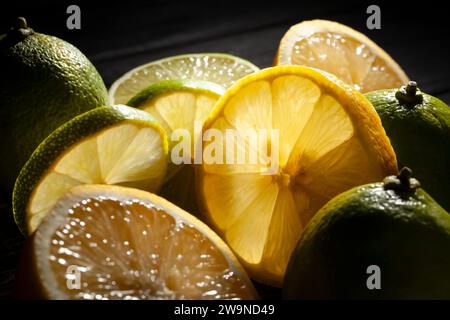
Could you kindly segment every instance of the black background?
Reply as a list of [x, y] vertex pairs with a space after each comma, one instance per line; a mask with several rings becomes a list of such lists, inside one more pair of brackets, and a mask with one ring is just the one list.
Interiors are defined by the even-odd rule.
[[[116, 79], [131, 68], [146, 62], [176, 54], [196, 52], [227, 52], [246, 58], [261, 67], [271, 66], [280, 39], [290, 26], [303, 20], [322, 18], [344, 23], [366, 34], [387, 51], [404, 69], [411, 79], [416, 80], [422, 89], [443, 98], [447, 103], [450, 99], [450, 64], [448, 51], [450, 38], [449, 11], [442, 3], [434, 1], [415, 2], [406, 0], [383, 2], [361, 1], [323, 1], [315, 0], [281, 1], [277, 0], [269, 1], [221, 0], [199, 1], [155, 0], [141, 1], [125, 0], [118, 1], [41, 1], [33, 2], [11, 1], [7, 8], [0, 7], [0, 34], [8, 29], [11, 19], [19, 15], [26, 16], [31, 27], [40, 32], [58, 36], [77, 46], [97, 67], [108, 86]], [[376, 3], [381, 7], [382, 30], [370, 30], [366, 28], [367, 6]], [[68, 4], [78, 4], [81, 9], [81, 30], [67, 30], [66, 25]]]
[[[0, 6], [0, 34], [5, 33], [15, 16], [25, 16], [30, 26], [38, 32], [55, 35], [72, 43], [85, 53], [98, 69], [108, 87], [114, 80], [133, 67], [157, 59], [177, 54], [197, 52], [226, 52], [240, 56], [251, 61], [260, 67], [271, 66], [280, 39], [290, 26], [303, 20], [320, 18], [338, 21], [364, 33], [386, 50], [402, 67], [412, 80], [417, 81], [422, 90], [450, 102], [450, 77], [449, 42], [450, 36], [449, 11], [443, 3], [432, 1], [418, 3], [405, 1], [376, 2], [358, 1], [336, 1], [332, 2], [315, 0], [305, 1], [224, 1], [220, 0], [200, 1], [76, 1], [23, 1], [3, 2]], [[12, 220], [9, 195], [1, 195], [0, 208], [0, 298], [8, 297], [13, 282], [16, 263], [23, 241]], [[366, 25], [366, 10], [369, 4], [378, 4], [381, 9], [382, 30], [367, 30]], [[66, 25], [68, 4], [78, 4], [81, 9], [81, 30], [67, 30]], [[268, 296], [274, 295], [269, 289]]]

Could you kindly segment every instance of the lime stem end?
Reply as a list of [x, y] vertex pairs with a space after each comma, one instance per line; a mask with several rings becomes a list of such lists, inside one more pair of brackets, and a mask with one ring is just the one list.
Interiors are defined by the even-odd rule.
[[423, 102], [423, 96], [415, 81], [409, 81], [407, 85], [402, 87], [396, 92], [395, 96], [401, 105], [406, 105], [406, 106], [411, 108]]
[[406, 192], [413, 192], [420, 187], [420, 182], [416, 179], [412, 177], [412, 170], [407, 167], [403, 167], [400, 172], [397, 176], [389, 176], [384, 179], [383, 183], [386, 190], [392, 190]]
[[26, 19], [23, 17], [16, 17], [14, 21], [13, 25], [8, 34], [9, 36], [19, 38], [25, 38], [30, 35], [34, 33], [33, 29], [29, 28]]

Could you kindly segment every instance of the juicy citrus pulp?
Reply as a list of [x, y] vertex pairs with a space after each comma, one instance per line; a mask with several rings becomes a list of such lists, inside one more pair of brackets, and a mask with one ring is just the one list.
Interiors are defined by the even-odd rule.
[[407, 82], [408, 78], [400, 67], [385, 51], [364, 35], [346, 26], [335, 22], [323, 20], [303, 21], [291, 27], [281, 40], [275, 60], [276, 65], [303, 65], [318, 68], [336, 75], [348, 84], [363, 92], [386, 88], [395, 88]]
[[[139, 108], [149, 113], [162, 125], [166, 132], [169, 140], [169, 150], [171, 162], [169, 166], [167, 175], [159, 194], [175, 204], [194, 214], [199, 213], [195, 201], [195, 189], [193, 168], [188, 165], [193, 164], [194, 146], [201, 132], [205, 119], [209, 116], [219, 97], [224, 93], [224, 89], [218, 85], [207, 81], [177, 80], [164, 80], [151, 85], [132, 98], [126, 105]], [[184, 163], [179, 163], [180, 159]], [[177, 143], [180, 147], [176, 147]]]
[[78, 116], [53, 132], [47, 139], [43, 141], [23, 168], [16, 182], [13, 195], [13, 203], [15, 219], [22, 231], [28, 233], [32, 233], [60, 196], [72, 187], [83, 184], [115, 184], [134, 187], [152, 191], [157, 190], [166, 174], [167, 160], [167, 140], [163, 129], [145, 112], [124, 106], [98, 108]]
[[[84, 185], [73, 188], [60, 199], [31, 239], [31, 253], [42, 293], [46, 298], [55, 299], [251, 299], [256, 297], [252, 284], [226, 244], [205, 225], [194, 217], [156, 195], [130, 188], [101, 185]], [[80, 275], [78, 288], [67, 286], [69, 282], [76, 285], [76, 274]]]
[[[228, 143], [238, 150], [248, 150], [258, 148], [258, 155], [264, 155], [264, 148], [278, 147], [277, 157], [270, 162], [264, 161], [238, 163], [236, 151], [232, 163], [218, 164], [204, 162], [198, 170], [199, 194], [206, 215], [248, 269], [254, 278], [262, 282], [281, 285], [288, 259], [304, 227], [318, 209], [334, 196], [354, 186], [379, 180], [388, 174], [396, 172], [396, 158], [374, 109], [363, 95], [330, 75], [305, 67], [287, 66], [269, 68], [243, 78], [227, 91], [219, 101], [214, 114], [206, 122], [204, 130], [215, 129], [223, 134], [223, 150], [229, 150]], [[279, 141], [271, 140], [269, 133], [255, 146], [247, 133], [249, 129], [279, 130]], [[244, 138], [229, 140], [225, 132], [230, 128]], [[275, 173], [268, 171], [274, 163], [278, 165]], [[209, 143], [204, 142], [203, 150], [209, 149]]]
[[[216, 84], [204, 81], [178, 80], [166, 80], [155, 83], [146, 88], [127, 102], [127, 105], [139, 108], [149, 113], [162, 125], [166, 132], [169, 140], [169, 151], [178, 142], [179, 136], [172, 140], [172, 132], [178, 129], [187, 130], [192, 146], [193, 146], [199, 135], [204, 122], [209, 115], [218, 99], [224, 92], [223, 88]], [[194, 125], [197, 120], [200, 131], [194, 134]], [[193, 154], [191, 152], [188, 154], [183, 154], [186, 158], [191, 158]]]
[[213, 82], [224, 87], [228, 87], [241, 77], [259, 70], [256, 66], [245, 60], [228, 54], [214, 53], [203, 53], [201, 54], [189, 54], [170, 57], [152, 62], [135, 68], [125, 74], [113, 83], [109, 91], [110, 103], [120, 103], [124, 104], [141, 91], [148, 86], [159, 81], [164, 80], [184, 79], [185, 80], [201, 80]]

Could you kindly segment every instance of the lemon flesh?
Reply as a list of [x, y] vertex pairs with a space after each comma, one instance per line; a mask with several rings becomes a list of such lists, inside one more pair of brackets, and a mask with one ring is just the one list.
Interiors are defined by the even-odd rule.
[[400, 67], [385, 51], [364, 35], [348, 27], [335, 22], [322, 20], [314, 20], [300, 23], [291, 27], [281, 40], [279, 49], [276, 59], [276, 65], [302, 65], [317, 68], [332, 73], [361, 92], [367, 92], [378, 89], [395, 88], [410, 81]]
[[122, 76], [114, 82], [109, 91], [110, 103], [116, 104], [120, 103], [124, 104], [137, 94], [150, 85], [163, 80], [175, 80], [179, 79], [188, 80], [200, 80], [212, 82], [226, 88], [244, 76], [260, 69], [248, 61], [232, 55], [219, 53], [198, 53], [175, 56], [151, 62], [133, 69]]
[[[59, 198], [72, 187], [84, 184], [113, 184], [133, 187], [153, 191], [158, 190], [166, 173], [167, 163], [167, 139], [162, 129], [147, 113], [125, 106], [104, 107], [81, 115], [58, 129], [45, 140], [38, 148], [23, 169], [16, 183], [13, 197], [15, 217], [20, 226], [30, 234], [34, 231]], [[90, 127], [91, 133], [87, 134], [81, 127]]]
[[[252, 299], [256, 297], [253, 286], [237, 260], [221, 239], [203, 223], [174, 205], [155, 195], [135, 189], [102, 185], [85, 185], [76, 187], [60, 199], [33, 237], [31, 243], [34, 267], [37, 272], [42, 296], [52, 299], [87, 299], [91, 300], [122, 299]], [[67, 283], [76, 284], [74, 276], [79, 273], [79, 287], [68, 287]], [[75, 266], [77, 270], [67, 273], [69, 266]]]
[[[203, 163], [199, 171], [199, 191], [206, 216], [224, 238], [256, 280], [280, 286], [285, 272], [289, 257], [304, 227], [319, 209], [332, 197], [354, 186], [379, 180], [388, 173], [396, 173], [396, 159], [379, 119], [370, 103], [360, 94], [334, 77], [309, 68], [292, 66], [269, 68], [243, 79], [227, 91], [218, 104], [217, 111], [206, 123], [205, 130], [214, 129], [224, 134], [223, 149], [228, 150], [228, 144], [239, 150], [249, 150], [257, 148], [256, 153], [260, 157], [266, 153], [262, 148], [277, 147], [276, 157], [272, 157], [271, 162], [260, 158], [256, 163], [248, 161], [239, 164], [236, 151], [232, 163], [218, 164]], [[279, 136], [278, 141], [267, 136], [255, 147], [246, 131], [250, 129], [278, 130]], [[237, 131], [243, 138], [229, 141], [225, 132], [230, 129]], [[209, 143], [204, 143], [204, 152], [208, 147]], [[273, 173], [270, 168], [277, 168]]]

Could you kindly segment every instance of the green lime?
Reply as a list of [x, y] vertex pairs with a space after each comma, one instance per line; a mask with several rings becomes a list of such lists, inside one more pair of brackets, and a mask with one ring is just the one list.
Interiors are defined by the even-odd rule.
[[144, 89], [129, 101], [127, 105], [141, 109], [152, 115], [162, 126], [165, 130], [169, 139], [170, 163], [167, 176], [159, 194], [192, 214], [198, 214], [195, 198], [194, 161], [194, 145], [198, 141], [204, 121], [209, 116], [218, 100], [225, 90], [220, 86], [211, 82], [195, 80], [164, 80], [155, 83]]
[[107, 92], [103, 81], [95, 68], [85, 56], [76, 48], [70, 44], [55, 37], [35, 32], [26, 25], [25, 19], [18, 17], [17, 24], [6, 36], [0, 39], [0, 137], [0, 156], [2, 163], [0, 170], [0, 188], [7, 192], [11, 191], [20, 169], [41, 141], [47, 137], [57, 127], [79, 114], [98, 106], [106, 104], [107, 100]]
[[74, 118], [57, 129], [40, 144], [21, 171], [14, 188], [13, 197], [13, 209], [16, 222], [24, 234], [30, 234], [35, 230], [59, 198], [74, 186], [85, 184], [98, 184], [119, 185], [151, 191], [157, 191], [166, 173], [167, 161], [167, 139], [163, 129], [148, 113], [125, 106], [95, 108]]
[[250, 62], [238, 57], [232, 55], [220, 53], [195, 53], [175, 56], [166, 58], [148, 63], [137, 67], [126, 73], [114, 82], [109, 91], [110, 103], [117, 104], [117, 103], [124, 104], [137, 94], [150, 85], [163, 80], [174, 80], [178, 79], [191, 80], [200, 80], [213, 82], [225, 88], [229, 87], [239, 79], [260, 69]]
[[408, 166], [413, 170], [417, 179], [421, 181], [422, 185], [441, 206], [450, 211], [450, 199], [448, 192], [450, 185], [450, 108], [442, 101], [419, 90], [415, 82], [411, 82], [407, 85], [399, 89], [381, 90], [365, 94], [376, 109], [397, 156], [399, 166]]
[[286, 299], [450, 299], [450, 215], [431, 198], [419, 185], [418, 181], [410, 177], [411, 171], [405, 167], [398, 176], [389, 176], [383, 182], [360, 186], [339, 195], [326, 204], [309, 223], [291, 257], [284, 282], [283, 294]]

